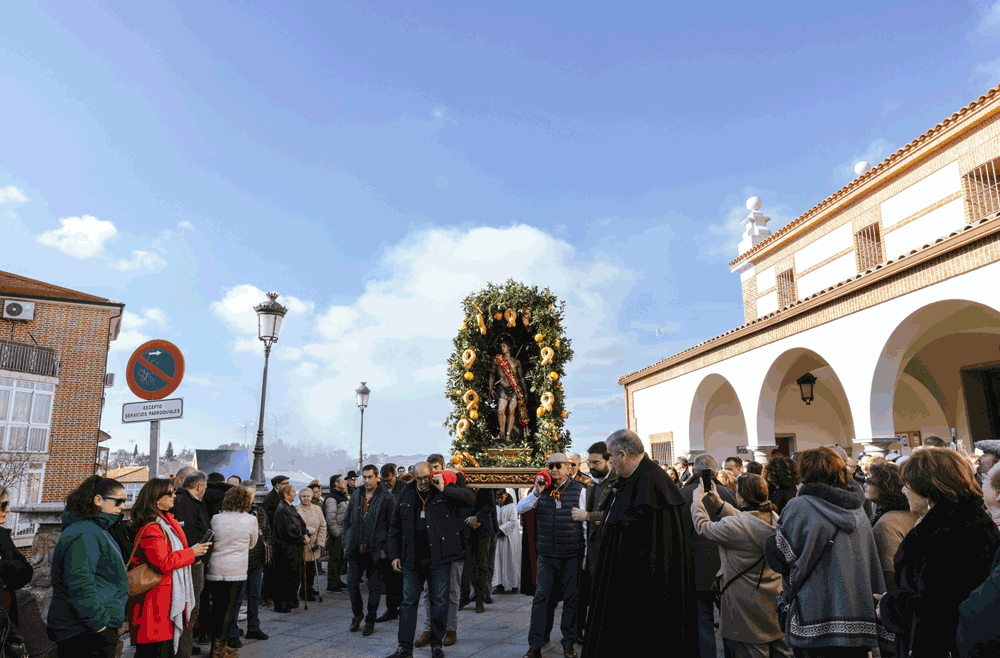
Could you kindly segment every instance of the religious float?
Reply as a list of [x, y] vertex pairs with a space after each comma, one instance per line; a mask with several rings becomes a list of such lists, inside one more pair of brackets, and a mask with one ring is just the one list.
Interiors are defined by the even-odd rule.
[[548, 290], [509, 280], [501, 286], [491, 284], [462, 300], [464, 320], [453, 342], [454, 350], [449, 360], [446, 395], [455, 405], [444, 424], [454, 437], [452, 464], [463, 472], [468, 486], [490, 488], [529, 487], [548, 456], [555, 452], [563, 452], [570, 443], [570, 433], [563, 428], [567, 416], [562, 382], [565, 367], [574, 354], [563, 329], [564, 305]]

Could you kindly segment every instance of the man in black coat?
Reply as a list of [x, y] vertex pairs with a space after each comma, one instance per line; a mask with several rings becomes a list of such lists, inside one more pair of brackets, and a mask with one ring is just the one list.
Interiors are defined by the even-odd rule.
[[[717, 654], [715, 635], [714, 608], [715, 603], [714, 582], [721, 565], [717, 544], [702, 537], [695, 532], [691, 510], [691, 504], [703, 470], [710, 470], [718, 492], [723, 501], [737, 507], [735, 491], [721, 485], [714, 475], [719, 470], [717, 461], [712, 455], [702, 454], [694, 459], [694, 475], [680, 490], [684, 500], [683, 515], [684, 532], [688, 540], [687, 544], [693, 556], [693, 580], [696, 597], [699, 649], [701, 658], [715, 658]], [[717, 510], [708, 512], [712, 521], [716, 522], [720, 518]]]
[[[343, 538], [344, 553], [348, 560], [348, 586], [353, 615], [350, 631], [357, 631], [363, 618], [365, 622], [363, 635], [372, 635], [381, 598], [381, 561], [388, 559], [387, 546], [389, 526], [394, 506], [392, 495], [380, 484], [378, 467], [368, 464], [362, 468], [363, 486], [357, 489], [351, 497], [344, 519]], [[367, 578], [368, 596], [367, 615], [362, 614], [364, 610], [360, 587], [362, 575]]]
[[[380, 623], [397, 619], [400, 606], [402, 602], [403, 590], [403, 579], [400, 573], [392, 569], [389, 560], [382, 560], [382, 576], [386, 591], [386, 612], [375, 621]], [[390, 463], [382, 466], [380, 472], [380, 476], [383, 487], [390, 492], [395, 502], [406, 483], [396, 478], [396, 468], [394, 464]]]
[[670, 646], [668, 653], [686, 657], [698, 655], [694, 627], [695, 613], [692, 597], [691, 559], [688, 536], [683, 525], [681, 508], [685, 506], [680, 490], [664, 471], [645, 455], [642, 441], [634, 432], [619, 429], [609, 437], [607, 443], [611, 463], [618, 475], [606, 505], [583, 650], [583, 658], [602, 658], [621, 654], [623, 646], [650, 647]]
[[[201, 542], [210, 527], [210, 518], [203, 500], [206, 491], [207, 477], [204, 472], [191, 469], [175, 491], [174, 507], [170, 511], [181, 526], [189, 547]], [[195, 604], [191, 612], [190, 619], [197, 619], [202, 608], [201, 599], [204, 589], [205, 561], [199, 556], [191, 567]], [[189, 625], [181, 634], [177, 653], [179, 658], [188, 658], [192, 655], [200, 655], [200, 649], [193, 643], [192, 630]]]
[[491, 589], [491, 583], [487, 581], [491, 570], [489, 566], [489, 546], [496, 534], [497, 524], [496, 505], [493, 489], [481, 488], [476, 493], [472, 513], [463, 520], [469, 529], [468, 534], [465, 567], [463, 573], [460, 605], [460, 609], [472, 600], [469, 595], [471, 585], [476, 603], [476, 613], [486, 612], [484, 606]]
[[[270, 527], [274, 528], [274, 516], [276, 509], [283, 498], [278, 489], [279, 486], [288, 482], [289, 478], [283, 475], [278, 475], [271, 478], [272, 489], [265, 497], [260, 506], [264, 510]], [[274, 580], [272, 564], [265, 562], [262, 589], [262, 601], [274, 600]]]
[[459, 485], [454, 473], [434, 474], [426, 461], [415, 465], [415, 481], [407, 485], [400, 494], [393, 513], [389, 533], [388, 550], [393, 569], [404, 576], [404, 595], [398, 632], [398, 648], [391, 658], [412, 658], [419, 598], [424, 582], [428, 585], [431, 610], [431, 636], [432, 658], [444, 657], [442, 648], [448, 612], [451, 564], [464, 556], [462, 543], [464, 507], [474, 502], [475, 496], [471, 490]]
[[218, 512], [222, 511], [223, 501], [226, 493], [234, 486], [226, 482], [223, 473], [214, 472], [208, 475], [208, 479], [207, 488], [203, 500], [210, 517], [214, 517]]
[[296, 492], [290, 484], [279, 484], [279, 494], [283, 496], [275, 511], [272, 533], [276, 544], [276, 552], [274, 559], [272, 593], [276, 612], [287, 613], [299, 606], [297, 594], [302, 570], [304, 550], [303, 546], [310, 542], [305, 523], [293, 505], [296, 497]]

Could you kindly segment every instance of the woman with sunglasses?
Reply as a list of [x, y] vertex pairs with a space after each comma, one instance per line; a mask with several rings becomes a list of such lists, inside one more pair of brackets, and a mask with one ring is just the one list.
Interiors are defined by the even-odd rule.
[[156, 478], [147, 482], [139, 492], [132, 509], [133, 527], [137, 530], [135, 555], [129, 567], [147, 563], [163, 576], [160, 583], [143, 594], [128, 598], [128, 607], [131, 611], [130, 635], [132, 644], [136, 647], [135, 658], [172, 658], [177, 651], [181, 634], [186, 626], [194, 622], [188, 617], [195, 604], [193, 581], [190, 568], [196, 558], [206, 554], [212, 542], [188, 547], [184, 531], [169, 511], [174, 505], [175, 492], [170, 479]]
[[[109, 532], [119, 521], [125, 500], [124, 488], [117, 480], [93, 475], [67, 496], [62, 519], [62, 532], [54, 550], [51, 570], [53, 595], [48, 611], [47, 629], [49, 637], [57, 643], [59, 655], [100, 658], [110, 658], [115, 655], [118, 644], [118, 630], [124, 624], [128, 585], [124, 561], [117, 543]], [[6, 516], [6, 493], [0, 500], [0, 517]]]

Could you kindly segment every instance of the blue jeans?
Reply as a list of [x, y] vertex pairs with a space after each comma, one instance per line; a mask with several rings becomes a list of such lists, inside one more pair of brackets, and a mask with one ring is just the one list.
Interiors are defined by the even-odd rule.
[[414, 570], [402, 566], [403, 584], [403, 594], [398, 631], [398, 646], [408, 652], [412, 652], [417, 620], [417, 611], [424, 582], [428, 583], [430, 606], [430, 629], [431, 634], [430, 645], [434, 647], [442, 647], [448, 613], [451, 575], [451, 564], [444, 564], [437, 567], [419, 566]]
[[581, 560], [579, 556], [565, 558], [537, 555], [537, 578], [529, 628], [528, 640], [530, 649], [540, 650], [543, 646], [550, 604], [555, 602], [550, 600], [556, 592], [561, 591], [563, 604], [561, 623], [562, 645], [566, 648], [577, 643], [577, 590]]
[[231, 639], [239, 637], [238, 618], [238, 613], [245, 597], [249, 594], [247, 612], [247, 632], [260, 631], [259, 606], [260, 608], [263, 574], [263, 566], [248, 570], [247, 578], [237, 600], [236, 611], [231, 621], [228, 634]]

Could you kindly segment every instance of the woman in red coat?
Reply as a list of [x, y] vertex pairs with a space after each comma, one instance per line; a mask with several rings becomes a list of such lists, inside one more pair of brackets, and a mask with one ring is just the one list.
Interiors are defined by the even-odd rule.
[[173, 658], [177, 650], [181, 632], [190, 621], [188, 617], [195, 604], [193, 584], [190, 566], [198, 556], [205, 555], [211, 543], [199, 544], [189, 548], [182, 528], [168, 511], [173, 507], [175, 494], [170, 480], [157, 478], [147, 482], [140, 491], [132, 509], [133, 529], [137, 531], [135, 553], [129, 568], [146, 562], [163, 575], [160, 583], [145, 593], [129, 598], [131, 643], [136, 646], [136, 658]]

